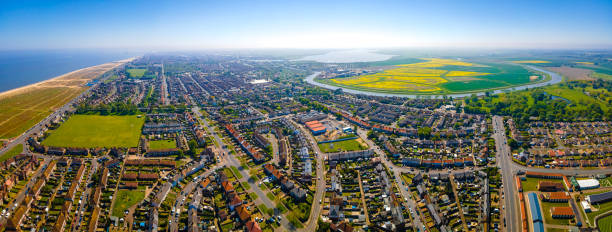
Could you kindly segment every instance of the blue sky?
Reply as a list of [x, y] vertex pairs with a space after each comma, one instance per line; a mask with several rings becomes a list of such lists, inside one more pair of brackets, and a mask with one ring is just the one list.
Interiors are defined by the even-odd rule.
[[19, 1], [3, 2], [0, 13], [0, 50], [19, 49], [108, 48], [169, 49], [249, 48], [362, 48], [395, 47], [510, 48], [612, 48], [612, 1], [424, 1], [261, 1], [222, 1]]

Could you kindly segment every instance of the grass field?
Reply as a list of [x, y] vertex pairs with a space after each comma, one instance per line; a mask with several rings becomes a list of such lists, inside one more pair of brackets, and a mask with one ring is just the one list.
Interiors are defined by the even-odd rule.
[[612, 232], [612, 215], [600, 219], [597, 221], [597, 225], [598, 229], [602, 232]]
[[56, 109], [65, 104], [77, 96], [86, 89], [85, 84], [124, 62], [113, 62], [76, 71], [39, 83], [21, 88], [0, 93], [0, 138], [12, 138], [18, 136], [52, 113]]
[[84, 147], [88, 148], [101, 147], [137, 147], [142, 126], [144, 123], [144, 118], [135, 116], [110, 116], [88, 115], [73, 115], [56, 130], [50, 132], [51, 134], [43, 141], [43, 145], [51, 146], [70, 147]]
[[[417, 63], [395, 65], [394, 68], [377, 73], [343, 78], [323, 79], [317, 79], [317, 81], [327, 84], [356, 90], [387, 93], [404, 94], [437, 94], [460, 93], [499, 88], [510, 86], [525, 84], [535, 81], [540, 81], [546, 79], [541, 75], [535, 74], [518, 65], [505, 64], [499, 63], [489, 63], [477, 64], [459, 60], [430, 58]], [[534, 80], [530, 80], [530, 76], [537, 76]]]
[[156, 140], [154, 141], [149, 141], [149, 149], [155, 150], [162, 149], [167, 149], [176, 148], [176, 141], [174, 140]]
[[23, 150], [23, 144], [17, 144], [17, 145], [3, 154], [0, 155], [0, 162], [2, 162], [21, 153]]
[[587, 217], [589, 218], [589, 221], [593, 223], [594, 218], [598, 215], [605, 213], [611, 210], [612, 210], [612, 202], [607, 202], [599, 204], [591, 205], [592, 210], [594, 210], [590, 213], [587, 213]]
[[353, 140], [347, 140], [338, 142], [317, 144], [318, 145], [322, 152], [329, 153], [344, 151], [352, 151], [368, 149], [359, 143], [356, 139], [351, 139]]
[[126, 70], [128, 74], [131, 78], [139, 78], [143, 77], [147, 69], [126, 69]]
[[124, 216], [124, 211], [143, 200], [145, 195], [144, 191], [134, 190], [123, 190], [118, 190], [118, 191], [115, 197], [115, 201], [112, 212], [112, 216], [115, 216], [120, 218]]

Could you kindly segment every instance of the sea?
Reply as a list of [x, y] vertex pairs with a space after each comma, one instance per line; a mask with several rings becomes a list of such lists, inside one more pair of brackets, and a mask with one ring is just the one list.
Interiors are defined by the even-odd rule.
[[131, 51], [109, 50], [14, 50], [12, 51], [0, 51], [0, 93], [9, 90], [46, 80], [79, 69], [119, 60], [141, 55], [142, 53]]

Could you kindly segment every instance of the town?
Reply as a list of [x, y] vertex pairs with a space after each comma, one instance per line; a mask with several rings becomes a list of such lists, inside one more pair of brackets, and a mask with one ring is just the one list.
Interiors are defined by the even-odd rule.
[[536, 117], [528, 123], [518, 123], [517, 117], [472, 112], [466, 99], [449, 97], [437, 98], [408, 98], [359, 94], [318, 87], [303, 80], [312, 73], [323, 72], [323, 80], [373, 75], [383, 70], [356, 65], [336, 65], [245, 56], [211, 55], [200, 56], [146, 55], [125, 63], [97, 77], [89, 89], [17, 139], [3, 144], [9, 151], [1, 158], [0, 215], [1, 231], [341, 231], [583, 231], [594, 228], [612, 212], [612, 125], [609, 120], [551, 121]]

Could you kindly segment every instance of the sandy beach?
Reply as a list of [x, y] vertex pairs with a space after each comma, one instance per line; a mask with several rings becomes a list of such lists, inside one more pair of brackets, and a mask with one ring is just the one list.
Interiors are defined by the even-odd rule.
[[97, 77], [134, 59], [134, 58], [127, 59], [89, 67], [73, 71], [44, 81], [14, 89], [0, 93], [0, 139], [5, 139], [12, 138], [19, 135], [49, 115], [56, 109], [69, 102], [88, 88], [86, 84]]

